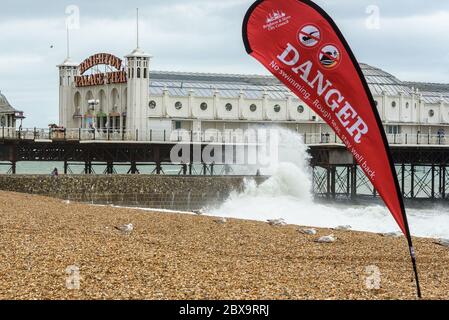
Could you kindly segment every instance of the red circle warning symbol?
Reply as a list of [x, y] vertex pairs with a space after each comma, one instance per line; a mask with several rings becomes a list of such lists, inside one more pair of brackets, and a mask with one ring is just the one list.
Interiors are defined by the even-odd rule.
[[301, 45], [310, 48], [315, 46], [320, 42], [321, 38], [321, 33], [318, 27], [317, 27], [313, 25], [305, 25], [305, 26], [301, 28], [298, 35], [298, 39]]
[[321, 65], [325, 68], [330, 69], [335, 68], [339, 63], [341, 59], [341, 57], [340, 50], [334, 45], [326, 45], [320, 50], [319, 55], [319, 61]]

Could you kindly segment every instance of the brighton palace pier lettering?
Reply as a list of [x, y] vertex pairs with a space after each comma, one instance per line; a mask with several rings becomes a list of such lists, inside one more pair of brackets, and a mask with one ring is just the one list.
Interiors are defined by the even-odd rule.
[[[75, 77], [75, 82], [77, 87], [81, 87], [120, 83], [127, 83], [127, 77], [126, 73], [122, 68], [122, 60], [117, 57], [110, 54], [104, 53], [100, 53], [92, 56], [88, 58], [80, 64], [79, 71], [81, 75]], [[87, 75], [83, 75], [86, 71], [97, 65], [107, 65], [116, 69], [117, 71]]]
[[94, 86], [99, 85], [119, 83], [127, 83], [127, 76], [125, 71], [117, 71], [115, 72], [104, 73], [82, 76], [76, 76], [75, 78], [76, 86], [79, 87]]

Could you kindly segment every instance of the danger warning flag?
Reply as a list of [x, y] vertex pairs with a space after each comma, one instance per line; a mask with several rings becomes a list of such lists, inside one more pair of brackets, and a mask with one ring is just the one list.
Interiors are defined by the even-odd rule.
[[261, 63], [274, 75], [323, 119], [336, 133], [352, 154], [380, 195], [408, 240], [418, 288], [418, 294], [420, 296], [414, 252], [403, 201], [385, 133], [375, 103], [363, 74], [348, 44], [334, 22], [319, 6], [308, 0], [258, 0], [249, 9], [243, 22], [243, 38], [247, 52]]

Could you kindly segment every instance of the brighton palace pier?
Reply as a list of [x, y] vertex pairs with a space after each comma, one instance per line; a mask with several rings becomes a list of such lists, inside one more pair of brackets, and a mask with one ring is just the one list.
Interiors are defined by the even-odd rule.
[[[199, 145], [203, 148], [211, 142], [222, 145], [237, 144], [236, 132], [259, 128], [284, 127], [300, 133], [311, 150], [315, 193], [331, 197], [342, 195], [353, 197], [361, 193], [377, 195], [342, 143], [316, 114], [276, 79], [270, 76], [151, 71], [151, 56], [138, 47], [123, 58], [104, 53], [95, 54], [80, 63], [75, 63], [68, 57], [59, 67], [59, 125], [49, 129], [15, 127], [17, 112], [2, 95], [0, 101], [0, 159], [10, 166], [10, 172], [15, 174], [17, 161], [63, 161], [66, 173], [71, 163], [84, 163], [84, 173], [92, 173], [92, 164], [106, 164], [105, 173], [115, 173], [114, 165], [129, 165], [131, 173], [138, 173], [141, 165], [153, 165], [155, 174], [163, 174], [165, 165], [179, 165], [179, 174], [205, 175], [229, 173], [233, 171], [216, 169], [220, 161], [209, 162], [199, 159], [175, 164], [171, 163], [170, 150], [180, 139], [191, 146]], [[374, 98], [388, 137], [403, 193], [406, 198], [445, 198], [449, 188], [449, 171], [446, 167], [449, 163], [449, 85], [415, 82], [405, 82], [382, 70], [365, 64], [360, 64]], [[193, 169], [196, 164], [201, 170]]]

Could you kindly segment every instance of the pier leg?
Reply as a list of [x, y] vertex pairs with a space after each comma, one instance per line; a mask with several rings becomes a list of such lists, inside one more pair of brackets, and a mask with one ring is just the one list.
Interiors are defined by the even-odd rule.
[[431, 167], [432, 173], [431, 171], [432, 176], [431, 187], [431, 198], [434, 199], [435, 199], [435, 166], [436, 165], [432, 164], [432, 169]]
[[331, 169], [331, 190], [332, 198], [335, 199], [336, 197], [336, 171], [337, 169], [334, 165]]
[[446, 199], [446, 165], [443, 165], [441, 169], [442, 169], [443, 172], [441, 174], [441, 197], [444, 199], [442, 200]]
[[351, 193], [351, 168], [352, 167], [348, 166], [346, 168], [346, 196], [349, 200]]
[[12, 174], [16, 174], [17, 170], [16, 172], [16, 161], [12, 161], [11, 166], [11, 172]]
[[414, 187], [415, 179], [415, 165], [411, 165], [411, 175], [410, 173], [411, 179], [411, 199], [413, 199], [415, 197], [414, 192], [415, 190], [414, 189], [415, 185]]
[[64, 161], [64, 174], [67, 175], [68, 173], [68, 162], [66, 161]]
[[401, 168], [401, 184], [402, 196], [405, 197], [405, 165], [406, 164], [402, 163]]
[[356, 197], [357, 193], [357, 165], [352, 165], [351, 168], [351, 198], [353, 201]]

